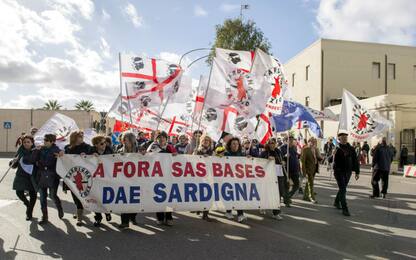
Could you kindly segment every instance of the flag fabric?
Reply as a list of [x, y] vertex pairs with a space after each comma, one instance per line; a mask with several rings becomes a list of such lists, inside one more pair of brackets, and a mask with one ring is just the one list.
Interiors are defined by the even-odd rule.
[[279, 132], [289, 131], [293, 127], [297, 127], [297, 121], [306, 121], [309, 127], [309, 130], [319, 137], [322, 137], [322, 132], [320, 126], [314, 118], [304, 106], [298, 103], [284, 100], [282, 111], [280, 115], [273, 115], [272, 119], [274, 131]]
[[215, 56], [219, 59], [224, 61], [234, 67], [242, 70], [246, 72], [250, 72], [253, 63], [254, 55], [255, 55], [254, 51], [241, 51], [225, 49], [220, 48], [216, 48], [215, 52]]
[[259, 115], [257, 119], [256, 120], [257, 122], [255, 127], [254, 136], [251, 137], [254, 139], [258, 139], [259, 143], [265, 145], [269, 138], [273, 136], [271, 124], [268, 114], [264, 113], [260, 115]]
[[315, 109], [309, 108], [311, 107], [306, 107], [313, 117], [318, 121], [322, 120], [323, 121], [337, 121], [339, 120], [338, 116], [334, 114], [331, 110], [327, 109], [324, 109], [324, 111], [320, 111]]
[[339, 132], [344, 132], [348, 133], [351, 138], [358, 141], [365, 140], [382, 133], [392, 127], [392, 122], [386, 119], [375, 112], [372, 112], [368, 109], [360, 104], [358, 99], [352, 94], [348, 91], [344, 89], [343, 92], [341, 112], [339, 118]]
[[121, 54], [120, 56], [121, 62], [121, 80], [126, 89], [126, 94], [121, 97], [126, 100], [137, 99], [141, 106], [146, 107], [153, 105], [159, 105], [170, 96], [179, 91], [181, 77], [183, 72], [180, 66], [163, 60], [159, 60], [151, 58]]
[[45, 134], [56, 134], [56, 145], [61, 149], [63, 149], [65, 145], [69, 144], [69, 137], [70, 133], [79, 129], [75, 121], [71, 118], [65, 115], [59, 113], [55, 113], [37, 132], [34, 137], [35, 145], [43, 145], [44, 137]]
[[288, 86], [286, 78], [284, 73], [283, 66], [280, 61], [276, 58], [264, 52], [260, 49], [256, 49], [252, 68], [251, 73], [255, 76], [257, 81], [265, 88], [269, 90], [268, 95], [268, 99], [266, 105], [266, 112], [269, 112], [273, 114], [280, 114], [282, 109], [284, 99], [291, 99], [291, 94], [290, 89]]
[[238, 109], [232, 106], [224, 108], [210, 107], [206, 107], [203, 112], [201, 123], [206, 129], [207, 134], [214, 140], [220, 140], [222, 132], [226, 132], [230, 133], [234, 131], [233, 128], [236, 127], [236, 128], [241, 126], [235, 125], [235, 120], [238, 114]]

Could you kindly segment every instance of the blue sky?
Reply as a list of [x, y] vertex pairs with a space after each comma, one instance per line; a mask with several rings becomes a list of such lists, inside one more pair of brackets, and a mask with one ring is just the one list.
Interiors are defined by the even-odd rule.
[[[100, 1], [84, 0], [1, 0], [0, 5], [0, 30], [3, 34], [0, 38], [0, 107], [17, 107], [21, 108], [40, 107], [49, 99], [58, 99], [65, 108], [73, 108], [74, 104], [81, 99], [88, 99], [93, 101], [98, 110], [107, 110], [117, 94], [119, 81], [118, 74], [118, 52], [129, 52], [176, 61], [182, 53], [194, 48], [209, 47], [214, 40], [215, 34], [215, 25], [221, 24], [225, 19], [239, 17], [240, 3], [249, 4], [249, 10], [244, 10], [244, 20], [253, 19], [271, 43], [273, 54], [285, 62], [320, 37], [340, 39], [413, 45], [416, 43], [416, 6], [413, 0], [334, 0], [216, 1], [184, 1], [104, 0]], [[197, 80], [200, 73], [207, 73], [208, 69], [204, 62], [199, 62], [187, 73]], [[189, 56], [185, 62], [194, 59], [207, 52], [200, 52]]]

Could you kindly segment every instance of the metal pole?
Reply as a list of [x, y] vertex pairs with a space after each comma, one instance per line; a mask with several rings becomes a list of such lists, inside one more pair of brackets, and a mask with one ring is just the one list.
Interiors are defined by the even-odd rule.
[[9, 130], [7, 127], [6, 132], [6, 152], [8, 152], [8, 134]]
[[[132, 121], [132, 112], [130, 100], [129, 98], [128, 99], [129, 114], [130, 116], [130, 124], [129, 129], [130, 131], [133, 124]], [[129, 96], [128, 90], [127, 87], [127, 81], [125, 84], [125, 88], [127, 97], [130, 97]]]
[[0, 183], [3, 181], [12, 167], [10, 166], [6, 172], [2, 177], [0, 180]]
[[[123, 103], [122, 96], [122, 77], [121, 60], [121, 53], [119, 53], [119, 68], [120, 84], [120, 103], [121, 107]], [[121, 121], [123, 125], [124, 123], [123, 116], [123, 112], [121, 112]]]
[[197, 49], [193, 49], [187, 52], [182, 55], [179, 61], [179, 65], [181, 65], [182, 60], [184, 57], [185, 56], [190, 53], [197, 51], [204, 50], [212, 50], [209, 48], [195, 48]]
[[211, 77], [213, 66], [212, 64], [211, 66], [209, 76], [207, 84], [207, 88], [204, 96], [204, 100], [201, 110], [201, 115], [199, 119], [198, 125], [198, 129], [196, 130], [200, 130], [201, 121], [203, 116], [202, 114], [205, 106], [206, 100], [207, 95], [209, 90], [210, 85]]

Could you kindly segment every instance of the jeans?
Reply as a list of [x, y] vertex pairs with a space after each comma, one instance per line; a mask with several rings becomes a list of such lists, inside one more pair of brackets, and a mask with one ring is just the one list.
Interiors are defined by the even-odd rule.
[[[60, 198], [58, 197], [57, 192], [58, 186], [55, 186], [57, 187], [49, 188], [49, 195], [50, 197], [54, 202], [57, 208], [58, 209], [62, 207], [61, 204]], [[40, 195], [40, 199], [41, 209], [43, 210], [47, 210], [47, 199], [48, 191], [47, 193], [48, 188], [40, 188], [39, 191]]]
[[347, 190], [346, 190], [351, 176], [352, 174], [351, 172], [347, 173], [340, 173], [334, 172], [335, 180], [336, 178], [337, 184], [339, 189], [335, 199], [335, 204], [341, 204], [342, 209], [347, 209], [346, 194]]
[[379, 182], [381, 178], [382, 184], [382, 188], [381, 193], [383, 194], [387, 194], [388, 185], [389, 177], [389, 171], [377, 170], [375, 170], [373, 174], [371, 184], [372, 182], [373, 192], [373, 196], [378, 197], [380, 196]]

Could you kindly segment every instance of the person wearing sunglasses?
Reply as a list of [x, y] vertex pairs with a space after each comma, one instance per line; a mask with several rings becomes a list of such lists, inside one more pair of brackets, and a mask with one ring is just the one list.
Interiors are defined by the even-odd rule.
[[[93, 145], [90, 152], [95, 156], [97, 156], [97, 157], [101, 155], [112, 154], [113, 152], [110, 145], [107, 144], [106, 137], [99, 135], [92, 138], [92, 143]], [[96, 212], [94, 218], [95, 220], [94, 225], [95, 227], [99, 227], [103, 218], [101, 213]], [[110, 213], [105, 214], [107, 222], [111, 221], [112, 218]]]

